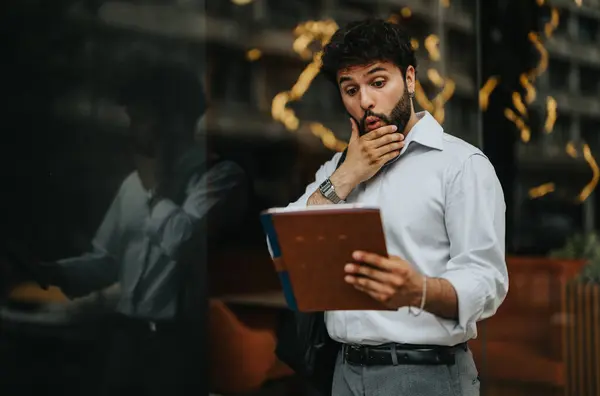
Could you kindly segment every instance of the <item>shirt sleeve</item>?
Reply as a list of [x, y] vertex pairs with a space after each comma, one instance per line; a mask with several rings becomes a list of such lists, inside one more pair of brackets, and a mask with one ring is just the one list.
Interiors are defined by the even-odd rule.
[[211, 219], [217, 220], [218, 224], [210, 223], [206, 230], [212, 234], [217, 233], [221, 229], [220, 225], [225, 223], [227, 219], [238, 216], [245, 210], [247, 181], [244, 172], [236, 163], [225, 161], [216, 165], [201, 177], [193, 177], [187, 185], [186, 198], [180, 207], [170, 199], [163, 199], [155, 204], [146, 223], [145, 230], [151, 241], [161, 247], [164, 253], [175, 260], [181, 246], [192, 237], [196, 225], [207, 218], [210, 213]]
[[462, 329], [466, 329], [480, 320], [488, 318], [494, 314], [503, 301], [508, 291], [508, 276], [505, 258], [505, 215], [506, 209], [502, 189], [493, 166], [483, 154], [472, 154], [450, 178], [447, 184], [445, 221], [450, 243], [450, 258], [446, 272], [441, 276], [454, 286], [458, 297], [458, 324]]
[[119, 221], [121, 217], [122, 203], [123, 196], [133, 180], [133, 175], [130, 175], [122, 184], [118, 192], [106, 213], [101, 224], [96, 233], [92, 242], [92, 250], [80, 256], [64, 259], [57, 261], [61, 290], [70, 298], [79, 297], [111, 285], [118, 281], [119, 271], [119, 262], [116, 256], [121, 248], [122, 236], [120, 230]]
[[[335, 171], [337, 167], [337, 164], [343, 154], [340, 152], [334, 155], [331, 159], [324, 164], [320, 166], [315, 175], [314, 181], [309, 184], [306, 188], [304, 194], [300, 198], [293, 202], [287, 205], [287, 207], [307, 207], [307, 202], [310, 197], [326, 179], [332, 175]], [[273, 256], [273, 252], [269, 241], [267, 237], [267, 247], [272, 258]]]
[[331, 176], [335, 171], [339, 160], [342, 155], [341, 151], [340, 153], [335, 154], [331, 159], [320, 167], [317, 171], [315, 175], [315, 180], [307, 186], [303, 195], [297, 200], [289, 204], [288, 207], [305, 207], [309, 198], [327, 178]]

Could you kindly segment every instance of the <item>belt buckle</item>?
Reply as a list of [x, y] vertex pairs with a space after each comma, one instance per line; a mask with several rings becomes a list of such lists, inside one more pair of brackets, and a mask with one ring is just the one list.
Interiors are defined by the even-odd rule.
[[351, 344], [347, 345], [346, 352], [346, 358], [347, 360], [351, 352], [353, 356], [358, 356], [359, 363], [362, 367], [364, 364], [363, 360], [364, 358], [363, 349], [364, 349], [361, 345]]
[[149, 321], [148, 323], [150, 331], [152, 332], [156, 332], [156, 323], [153, 321]]
[[368, 348], [362, 345], [351, 345], [351, 349], [356, 352], [358, 353], [360, 364], [360, 366], [366, 366], [368, 362], [368, 352], [369, 352]]

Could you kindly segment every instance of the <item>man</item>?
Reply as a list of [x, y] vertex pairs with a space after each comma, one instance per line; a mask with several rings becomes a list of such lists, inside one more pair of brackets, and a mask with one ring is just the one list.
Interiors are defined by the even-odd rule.
[[344, 203], [364, 203], [380, 206], [390, 258], [358, 251], [353, 254], [354, 262], [346, 264], [344, 277], [347, 283], [390, 307], [393, 311], [338, 311], [325, 313], [326, 328], [330, 337], [343, 345], [335, 363], [332, 392], [336, 396], [356, 395], [375, 396], [402, 395], [418, 396], [479, 394], [478, 373], [466, 343], [476, 336], [476, 322], [493, 315], [505, 297], [508, 289], [508, 278], [505, 260], [505, 207], [502, 190], [492, 165], [480, 150], [447, 133], [428, 112], [415, 113], [413, 100], [416, 84], [416, 61], [409, 37], [398, 25], [376, 20], [351, 23], [336, 32], [323, 51], [321, 72], [338, 87], [344, 105], [351, 118], [352, 133], [346, 152], [337, 154], [317, 171], [315, 181], [307, 187], [304, 195], [290, 206], [302, 206]]
[[[117, 330], [112, 340], [107, 369], [102, 386], [103, 394], [110, 395], [130, 394], [176, 395], [190, 388], [189, 378], [182, 377], [183, 369], [196, 370], [195, 375], [204, 376], [198, 364], [198, 356], [184, 368], [184, 352], [192, 347], [187, 344], [194, 335], [185, 327], [195, 320], [180, 321], [184, 304], [195, 303], [202, 309], [202, 301], [185, 301], [183, 292], [196, 292], [202, 281], [194, 271], [194, 267], [203, 266], [209, 246], [225, 227], [230, 227], [240, 219], [245, 209], [247, 188], [244, 173], [234, 162], [221, 161], [205, 147], [194, 142], [197, 120], [205, 113], [205, 101], [202, 86], [194, 75], [178, 66], [147, 66], [137, 70], [121, 91], [120, 98], [129, 117], [132, 153], [136, 168], [123, 182], [94, 238], [92, 252], [44, 266], [48, 282], [59, 285], [70, 298], [85, 295], [95, 290], [102, 290], [97, 295], [102, 298], [115, 300], [118, 317]], [[189, 290], [182, 290], [184, 282], [188, 283]]]

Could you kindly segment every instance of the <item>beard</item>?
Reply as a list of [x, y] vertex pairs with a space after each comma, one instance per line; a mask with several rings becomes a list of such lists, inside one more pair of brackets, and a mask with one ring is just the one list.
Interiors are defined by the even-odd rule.
[[398, 128], [398, 132], [403, 133], [405, 128], [411, 117], [411, 99], [410, 99], [407, 87], [406, 86], [403, 94], [392, 110], [389, 115], [381, 114], [376, 113], [370, 110], [366, 111], [361, 121], [356, 123], [359, 125], [360, 136], [361, 136], [367, 133], [366, 119], [369, 117], [378, 117], [385, 125], [396, 125]]

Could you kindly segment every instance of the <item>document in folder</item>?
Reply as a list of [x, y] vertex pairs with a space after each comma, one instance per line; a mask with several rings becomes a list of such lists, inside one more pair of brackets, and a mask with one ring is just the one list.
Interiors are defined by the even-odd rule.
[[387, 256], [387, 252], [381, 218], [380, 211], [377, 207], [347, 204], [315, 206], [301, 208], [274, 208], [261, 213], [261, 220], [272, 251], [274, 264], [280, 279], [287, 303], [290, 309], [305, 312], [341, 310], [385, 310], [389, 309], [366, 294], [357, 290], [344, 280], [345, 275], [344, 266], [353, 262], [352, 253], [357, 250], [365, 251]]

